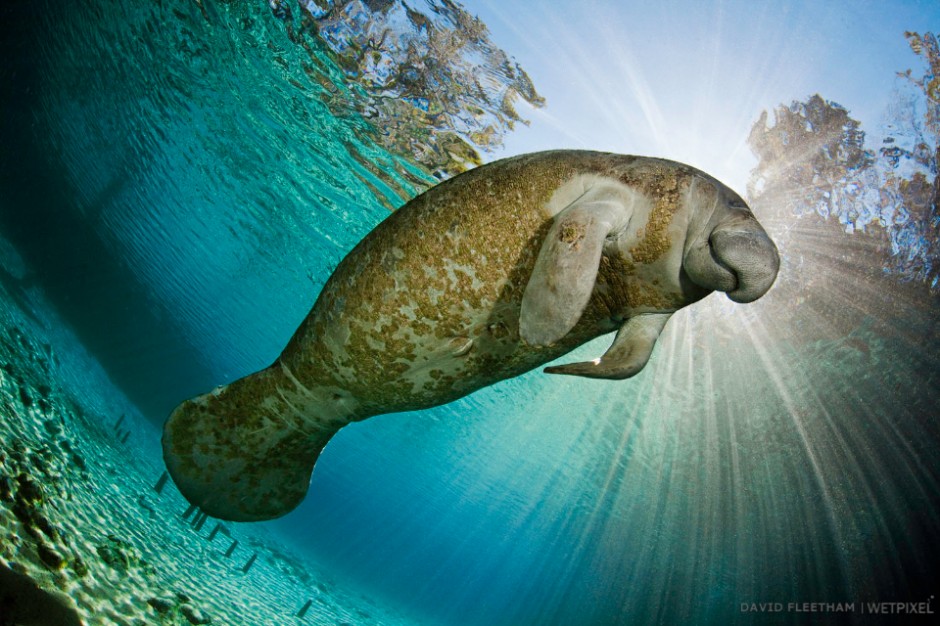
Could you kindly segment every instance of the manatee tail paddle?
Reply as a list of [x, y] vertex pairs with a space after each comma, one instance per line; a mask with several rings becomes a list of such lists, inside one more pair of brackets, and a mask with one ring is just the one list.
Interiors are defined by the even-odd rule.
[[211, 517], [233, 521], [259, 521], [280, 517], [295, 508], [303, 499], [307, 491], [314, 465], [320, 453], [339, 426], [316, 426], [317, 422], [306, 418], [305, 398], [285, 391], [279, 383], [284, 379], [275, 365], [267, 369], [182, 403], [171, 414], [165, 425], [163, 435], [163, 453], [169, 473], [184, 496]]

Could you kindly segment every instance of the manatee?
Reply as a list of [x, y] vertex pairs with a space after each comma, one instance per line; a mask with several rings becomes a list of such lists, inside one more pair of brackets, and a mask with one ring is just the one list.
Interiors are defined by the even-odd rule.
[[416, 197], [379, 224], [336, 266], [311, 310], [276, 361], [263, 370], [180, 404], [169, 416], [163, 432], [163, 450], [169, 472], [184, 496], [212, 517], [238, 521], [266, 520], [286, 514], [305, 497], [315, 462], [324, 446], [344, 425], [380, 414], [419, 410], [448, 403], [487, 386], [553, 361], [589, 340], [616, 330], [611, 347], [594, 361], [551, 366], [545, 372], [608, 379], [627, 379], [642, 370], [671, 314], [717, 290], [742, 303], [755, 301], [771, 287], [780, 265], [776, 247], [742, 199], [719, 181], [689, 166], [662, 159], [583, 151], [550, 151], [504, 159], [464, 172]]

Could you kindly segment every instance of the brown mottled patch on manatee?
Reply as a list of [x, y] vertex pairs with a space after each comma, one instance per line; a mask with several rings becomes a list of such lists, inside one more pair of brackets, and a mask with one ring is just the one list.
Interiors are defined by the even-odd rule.
[[605, 255], [601, 261], [594, 292], [589, 307], [597, 316], [619, 319], [631, 311], [656, 309], [666, 311], [679, 308], [683, 305], [681, 294], [671, 294], [666, 292], [656, 284], [638, 277], [635, 263], [631, 260], [620, 256], [609, 256]]
[[[652, 305], [656, 291], [625, 286], [614, 274], [632, 272], [623, 259], [608, 269], [608, 295], [592, 299], [584, 318], [597, 322], [592, 329], [574, 332], [550, 349], [523, 345], [518, 338], [518, 316], [521, 299], [551, 219], [542, 209], [559, 186], [578, 175], [589, 174], [616, 179], [642, 191], [655, 201], [642, 241], [631, 252], [634, 263], [650, 263], [669, 249], [668, 229], [691, 170], [668, 162], [605, 153], [569, 152], [525, 155], [470, 171], [445, 182], [414, 199], [375, 228], [337, 267], [307, 318], [280, 357], [306, 386], [330, 384], [347, 390], [360, 401], [355, 420], [372, 414], [413, 409], [449, 401], [504, 378], [517, 375], [611, 328], [605, 317], [629, 305]], [[415, 394], [413, 386], [426, 387], [427, 370], [414, 368], [424, 362], [422, 355], [439, 354], [454, 337], [469, 336], [475, 328], [479, 340], [468, 354], [434, 366], [439, 371], [433, 392]], [[323, 333], [338, 323], [350, 328], [349, 338], [339, 350], [324, 343]], [[583, 235], [575, 229], [562, 229], [561, 238], [575, 246]]]
[[571, 220], [562, 224], [558, 232], [558, 240], [567, 244], [572, 248], [576, 250], [580, 248], [580, 243], [585, 238], [586, 232], [585, 224]]
[[642, 190], [654, 203], [643, 232], [644, 238], [639, 244], [629, 251], [634, 262], [649, 264], [654, 262], [672, 247], [668, 232], [669, 227], [676, 212], [681, 205], [681, 197], [688, 190], [693, 174], [692, 169], [676, 164], [653, 162], [621, 175], [620, 180], [629, 185]]
[[[487, 310], [507, 297], [519, 303], [525, 281], [520, 281], [505, 292], [511, 273], [522, 263], [522, 274], [530, 272], [538, 249], [517, 233], [539, 231], [547, 220], [538, 209], [547, 202], [560, 180], [575, 174], [569, 164], [546, 159], [525, 158], [485, 172], [475, 170], [444, 183], [408, 204], [407, 210], [394, 213], [355, 248], [326, 285], [310, 317], [322, 318], [328, 313], [320, 306], [342, 301], [342, 315], [333, 312], [332, 319], [345, 319], [352, 331], [345, 347], [354, 376], [338, 382], [357, 396], [369, 397], [368, 404], [381, 405], [387, 411], [414, 404], [409, 384], [389, 379], [403, 373], [401, 363], [414, 362], [420, 354], [438, 349], [442, 341], [465, 335], [473, 326], [485, 326]], [[308, 320], [301, 328], [282, 358], [298, 376], [323, 376], [306, 354], [329, 352], [313, 331], [324, 326]], [[375, 263], [381, 252], [395, 246], [404, 253], [394, 264], [394, 273], [388, 272], [389, 264]], [[471, 350], [460, 367], [468, 379], [476, 379], [481, 367]], [[455, 385], [455, 397], [468, 393], [461, 384]], [[490, 381], [467, 382], [472, 386], [483, 386]], [[405, 312], [410, 310], [417, 319], [412, 323]], [[385, 346], [382, 354], [376, 354], [375, 345]], [[379, 362], [398, 366], [375, 366]]]
[[284, 378], [268, 369], [258, 374], [232, 383], [226, 391], [224, 397], [209, 393], [190, 403], [190, 410], [212, 418], [174, 421], [172, 442], [181, 459], [190, 464], [194, 462], [190, 451], [196, 451], [215, 461], [206, 461], [211, 466], [227, 455], [237, 456], [241, 447], [259, 444], [261, 448], [269, 447], [269, 443], [278, 439], [271, 437], [270, 429], [274, 426], [279, 433], [290, 429], [302, 436], [305, 428], [309, 428], [307, 416], [287, 411], [284, 397], [285, 393], [297, 394], [297, 389], [285, 389]]

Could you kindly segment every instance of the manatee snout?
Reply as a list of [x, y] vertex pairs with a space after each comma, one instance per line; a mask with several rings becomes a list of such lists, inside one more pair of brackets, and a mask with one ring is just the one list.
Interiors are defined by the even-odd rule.
[[726, 227], [720, 226], [714, 230], [710, 237], [710, 246], [718, 262], [734, 276], [734, 286], [729, 290], [725, 290], [730, 299], [739, 303], [749, 303], [761, 297], [770, 289], [778, 273], [780, 262], [776, 246], [756, 220], [750, 220], [742, 224]]
[[776, 278], [779, 269], [780, 261], [776, 246], [758, 222], [752, 216], [722, 223], [715, 227], [704, 244], [692, 250], [686, 259], [686, 270], [694, 282], [709, 289], [726, 292], [730, 299], [739, 303], [748, 303], [758, 299], [769, 290]]

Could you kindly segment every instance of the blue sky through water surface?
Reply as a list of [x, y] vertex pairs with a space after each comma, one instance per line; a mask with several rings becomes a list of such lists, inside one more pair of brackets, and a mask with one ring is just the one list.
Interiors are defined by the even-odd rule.
[[762, 110], [818, 93], [846, 107], [879, 142], [878, 124], [892, 95], [896, 74], [919, 63], [904, 39], [905, 30], [935, 30], [940, 27], [940, 4], [931, 1], [750, 2], [743, 0], [720, 2], [620, 2], [613, 0], [593, 0], [574, 2], [501, 2], [490, 0], [469, 0], [463, 4], [487, 24], [496, 43], [508, 51], [524, 67], [547, 102], [545, 109], [533, 110], [523, 104], [519, 109], [532, 123], [508, 135], [504, 149], [507, 154], [561, 147], [593, 149], [660, 156], [688, 162], [742, 189], [755, 162], [746, 143], [748, 132]]

